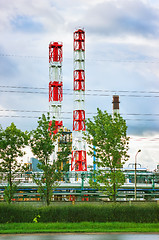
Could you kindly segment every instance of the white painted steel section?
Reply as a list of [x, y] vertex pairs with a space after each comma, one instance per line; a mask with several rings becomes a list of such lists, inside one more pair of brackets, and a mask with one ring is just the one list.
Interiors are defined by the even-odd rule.
[[49, 75], [50, 81], [55, 81], [62, 82], [62, 70], [61, 65], [54, 65], [56, 66], [51, 65], [49, 68]]
[[85, 110], [85, 91], [74, 91], [74, 110]]
[[50, 102], [49, 110], [51, 119], [55, 118], [54, 119], [54, 120], [59, 121], [63, 120], [62, 119], [62, 114], [61, 113], [62, 103], [60, 102]]
[[74, 70], [85, 70], [85, 51], [81, 50], [78, 50], [74, 51]]
[[75, 150], [82, 150], [86, 151], [86, 145], [84, 140], [83, 139], [83, 131], [73, 131], [72, 136], [72, 148], [73, 152]]
[[113, 109], [113, 118], [115, 114], [119, 114], [119, 109]]

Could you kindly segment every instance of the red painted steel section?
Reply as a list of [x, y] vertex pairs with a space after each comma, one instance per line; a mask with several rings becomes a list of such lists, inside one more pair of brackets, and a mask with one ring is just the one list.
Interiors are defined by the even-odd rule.
[[49, 47], [49, 63], [58, 62], [60, 62], [61, 64], [62, 60], [62, 49], [63, 45], [57, 42], [50, 42]]
[[[61, 121], [55, 121], [55, 124], [53, 133], [54, 135], [57, 134], [57, 133], [62, 126], [63, 126], [63, 122]], [[50, 132], [50, 136], [52, 134], [50, 130], [52, 123], [52, 121], [49, 122], [49, 126], [48, 131]]]
[[71, 167], [71, 171], [75, 170], [76, 171], [87, 171], [87, 166], [86, 155], [86, 151], [82, 150], [78, 150], [80, 151], [73, 151], [72, 154]]
[[63, 99], [63, 84], [62, 82], [54, 81], [55, 82], [50, 82], [49, 85], [49, 102], [56, 101], [57, 101], [61, 102]]
[[85, 131], [85, 111], [83, 110], [74, 110], [73, 113], [73, 131]]
[[74, 51], [78, 50], [82, 50], [85, 51], [85, 32], [81, 29], [80, 29], [74, 32]]
[[74, 91], [76, 91], [80, 90], [85, 91], [85, 74], [84, 70], [75, 70], [74, 73]]

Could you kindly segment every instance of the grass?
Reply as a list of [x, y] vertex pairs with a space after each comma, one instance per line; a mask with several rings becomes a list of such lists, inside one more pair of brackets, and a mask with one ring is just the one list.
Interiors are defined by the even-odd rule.
[[31, 233], [73, 233], [77, 232], [81, 233], [92, 232], [92, 233], [99, 232], [159, 232], [159, 223], [141, 223], [113, 222], [99, 223], [95, 222], [91, 222], [69, 223], [62, 223], [59, 222], [55, 223], [10, 223], [0, 224], [0, 234]]

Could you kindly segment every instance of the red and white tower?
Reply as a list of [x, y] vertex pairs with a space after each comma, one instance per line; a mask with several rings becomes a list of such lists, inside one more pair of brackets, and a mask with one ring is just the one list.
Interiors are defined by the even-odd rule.
[[74, 71], [73, 75], [74, 81], [73, 80], [74, 95], [74, 104], [73, 119], [73, 123], [72, 144], [72, 152], [71, 167], [71, 171], [87, 171], [86, 149], [86, 143], [83, 139], [83, 133], [85, 130], [85, 34], [84, 30], [80, 29], [78, 29], [78, 30], [74, 32]]
[[50, 111], [51, 119], [53, 118], [55, 121], [55, 129], [54, 134], [55, 134], [59, 131], [57, 130], [63, 126], [63, 123], [61, 117], [61, 111], [63, 96], [63, 90], [62, 71], [62, 52], [63, 44], [60, 42], [50, 42], [49, 47], [49, 78], [50, 82], [49, 83], [49, 95]]

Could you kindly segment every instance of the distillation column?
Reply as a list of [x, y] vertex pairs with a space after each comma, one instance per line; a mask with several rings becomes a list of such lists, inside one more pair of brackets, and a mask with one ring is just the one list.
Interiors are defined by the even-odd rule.
[[71, 171], [87, 171], [86, 150], [86, 143], [83, 139], [83, 133], [85, 130], [85, 33], [82, 29], [78, 29], [78, 30], [74, 32], [74, 69], [73, 76], [74, 100], [73, 121], [72, 145], [72, 152], [71, 167]]

